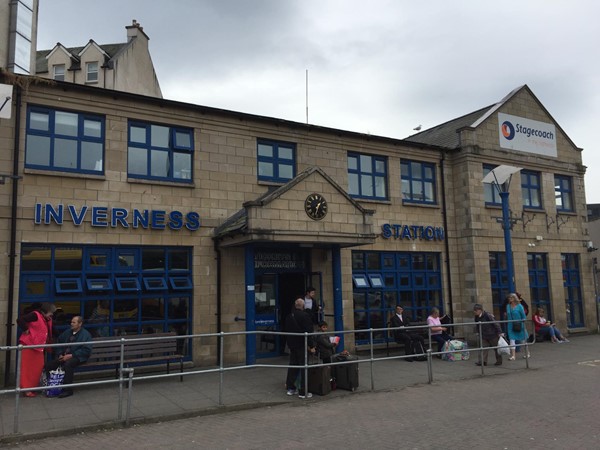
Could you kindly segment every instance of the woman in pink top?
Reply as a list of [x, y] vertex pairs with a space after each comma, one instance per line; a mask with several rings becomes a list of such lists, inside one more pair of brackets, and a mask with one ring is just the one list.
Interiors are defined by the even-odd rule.
[[430, 327], [432, 339], [436, 341], [438, 345], [438, 352], [442, 352], [445, 342], [453, 338], [447, 332], [447, 328], [442, 325], [440, 319], [440, 313], [437, 307], [432, 308], [430, 316], [427, 319], [427, 323]]

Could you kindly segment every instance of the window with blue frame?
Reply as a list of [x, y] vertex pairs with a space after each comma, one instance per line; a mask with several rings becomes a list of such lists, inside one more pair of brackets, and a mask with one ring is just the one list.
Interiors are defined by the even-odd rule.
[[423, 162], [406, 160], [401, 160], [401, 185], [403, 202], [407, 203], [428, 204], [436, 204], [436, 185], [435, 164]]
[[550, 303], [550, 298], [548, 276], [547, 256], [543, 253], [528, 253], [527, 255], [530, 292], [530, 305], [534, 307], [543, 307], [547, 314], [547, 318], [552, 320], [552, 311]]
[[187, 183], [191, 183], [193, 179], [193, 156], [194, 150], [193, 129], [132, 121], [128, 125], [128, 176], [134, 178]]
[[[22, 244], [19, 301], [19, 314], [25, 314], [41, 301], [49, 301], [57, 306], [54, 323], [59, 330], [68, 328], [72, 316], [79, 315], [84, 318], [85, 326], [93, 336], [112, 336], [173, 331], [182, 336], [192, 331], [192, 300], [193, 296], [192, 271], [192, 250], [188, 247], [164, 247], [144, 246], [136, 247], [114, 246], [34, 245]], [[184, 347], [182, 340], [180, 349], [189, 355], [191, 342]]]
[[[353, 251], [352, 255], [354, 316], [354, 330], [367, 330], [371, 328], [386, 328], [396, 305], [401, 304], [412, 321], [424, 322], [434, 306], [443, 311], [441, 272], [439, 253], [384, 252], [367, 252]], [[373, 332], [374, 341], [382, 342], [393, 339], [382, 330]], [[357, 343], [369, 343], [369, 331], [358, 331], [356, 335]]]
[[347, 158], [349, 195], [357, 198], [383, 200], [387, 199], [387, 157], [355, 153], [349, 152]]
[[525, 170], [521, 170], [520, 174], [521, 176], [521, 183], [523, 207], [527, 208], [538, 209], [542, 209], [542, 202], [540, 174], [539, 172]]
[[567, 307], [568, 328], [584, 327], [583, 301], [581, 293], [581, 289], [579, 263], [579, 254], [561, 254], [561, 258], [563, 278], [563, 283], [565, 295], [565, 300]]
[[280, 183], [286, 183], [296, 176], [296, 144], [260, 139], [257, 142], [257, 166], [258, 180], [262, 181]]
[[489, 259], [490, 275], [492, 298], [493, 312], [497, 320], [501, 320], [505, 314], [502, 310], [505, 299], [509, 293], [509, 279], [508, 275], [506, 254], [503, 252], [489, 252]]
[[[500, 195], [497, 188], [494, 184], [490, 183], [484, 183], [484, 194], [485, 204], [488, 206], [501, 206], [501, 200]], [[483, 177], [487, 176], [493, 169], [497, 167], [496, 165], [484, 164], [483, 167]]]
[[555, 196], [555, 200], [556, 208], [558, 212], [574, 212], [573, 203], [573, 199], [572, 178], [568, 176], [558, 175], [554, 175]]
[[25, 164], [25, 168], [100, 175], [104, 174], [104, 158], [105, 120], [103, 116], [36, 106], [29, 106], [27, 110]]

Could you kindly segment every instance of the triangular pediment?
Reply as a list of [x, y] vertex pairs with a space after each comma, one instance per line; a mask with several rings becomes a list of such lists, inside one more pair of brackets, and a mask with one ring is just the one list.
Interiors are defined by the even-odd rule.
[[[255, 200], [244, 203], [243, 208], [215, 229], [215, 237], [222, 246], [242, 245], [253, 242], [266, 242], [293, 243], [325, 247], [330, 246], [348, 247], [373, 243], [376, 237], [373, 228], [372, 216], [374, 211], [365, 209], [345, 192], [336, 182], [319, 167], [311, 167], [302, 172], [287, 183], [266, 193]], [[307, 212], [307, 199], [317, 193], [326, 203], [326, 214], [320, 219], [311, 218]]]

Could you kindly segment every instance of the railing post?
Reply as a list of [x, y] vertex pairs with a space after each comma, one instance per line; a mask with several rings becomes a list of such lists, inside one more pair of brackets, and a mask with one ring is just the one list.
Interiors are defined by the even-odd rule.
[[371, 391], [375, 390], [374, 379], [374, 351], [373, 332], [373, 328], [369, 328], [370, 338], [369, 340], [370, 344], [370, 369], [371, 387]]
[[482, 322], [479, 322], [478, 326], [479, 336], [479, 348], [480, 346], [479, 353], [479, 360], [481, 369], [481, 373], [482, 377], [485, 374], [484, 369], [483, 347]]
[[309, 353], [308, 346], [308, 334], [306, 331], [304, 334], [304, 350], [305, 348], [304, 357], [304, 391], [306, 397], [308, 393], [308, 351]]
[[219, 338], [220, 340], [219, 370], [220, 369], [219, 375], [220, 373], [219, 386], [219, 406], [223, 406], [223, 396], [224, 374], [224, 334], [221, 330]]
[[16, 387], [15, 392], [15, 412], [13, 429], [15, 434], [19, 433], [18, 432], [19, 426], [20, 404], [20, 397], [21, 391], [20, 384], [22, 361], [22, 355], [23, 345], [19, 344], [17, 347], [16, 357], [17, 357]]
[[126, 368], [122, 369], [128, 373], [128, 395], [126, 411], [125, 424], [126, 427], [129, 427], [129, 425], [131, 410], [133, 390], [133, 382], [134, 368]]
[[433, 381], [432, 362], [432, 352], [430, 347], [426, 351], [427, 356], [428, 376], [428, 382], [430, 385]]
[[118, 420], [120, 421], [122, 420], [123, 386], [124, 354], [125, 339], [121, 337], [120, 342], [120, 359], [118, 377], [119, 383], [118, 406]]

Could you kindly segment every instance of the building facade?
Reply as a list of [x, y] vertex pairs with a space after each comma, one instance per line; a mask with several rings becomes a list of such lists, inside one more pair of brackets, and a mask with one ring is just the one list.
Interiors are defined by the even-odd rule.
[[82, 46], [67, 48], [58, 42], [54, 48], [47, 50], [38, 50], [36, 56], [36, 75], [44, 78], [75, 83], [162, 98], [161, 90], [151, 57], [149, 49], [149, 38], [139, 23], [133, 19], [132, 25], [126, 27], [127, 33], [127, 41], [123, 43], [101, 45], [90, 39], [88, 43]]
[[[514, 284], [531, 305], [544, 305], [553, 321], [571, 332], [597, 329], [591, 258], [587, 250], [586, 208], [581, 153], [526, 85], [515, 90], [500, 102], [402, 140], [381, 137], [72, 84], [18, 77], [14, 87], [13, 117], [0, 120], [3, 167], [14, 167], [0, 191], [0, 243], [4, 257], [0, 261], [0, 318], [8, 324], [0, 345], [16, 342], [16, 317], [42, 300], [58, 304], [57, 325], [66, 327], [71, 316], [80, 313], [95, 336], [175, 331], [180, 334], [249, 331], [278, 331], [294, 300], [309, 286], [316, 286], [323, 314], [333, 330], [360, 330], [344, 336], [343, 345], [350, 349], [369, 342], [369, 329], [385, 328], [395, 305], [401, 303], [415, 321], [424, 321], [434, 305], [460, 322], [471, 321], [474, 302], [498, 313], [509, 286], [500, 203], [493, 186], [482, 183], [484, 176], [500, 164], [519, 167], [510, 184]], [[283, 352], [285, 344], [274, 336], [247, 334], [224, 339], [225, 362], [251, 362]], [[188, 358], [197, 364], [215, 364], [220, 350], [217, 339], [207, 338], [187, 344]], [[389, 336], [376, 330], [372, 339], [384, 343]]]
[[0, 67], [14, 73], [31, 75], [35, 74], [35, 69], [37, 34], [38, 0], [0, 0]]

